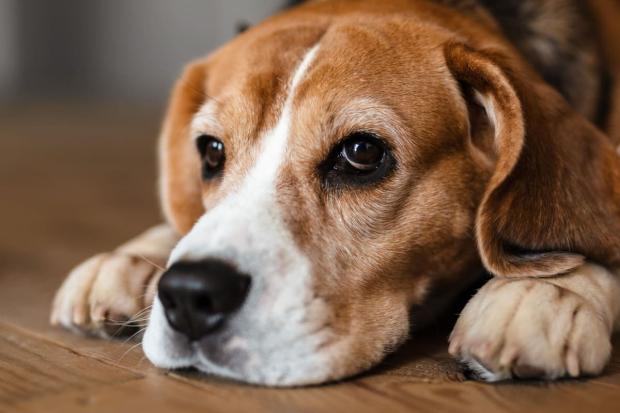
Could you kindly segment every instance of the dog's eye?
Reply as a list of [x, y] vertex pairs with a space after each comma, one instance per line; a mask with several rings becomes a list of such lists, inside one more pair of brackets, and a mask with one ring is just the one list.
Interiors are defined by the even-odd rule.
[[341, 154], [351, 167], [361, 171], [371, 171], [377, 169], [384, 155], [384, 149], [373, 139], [360, 133], [359, 136], [352, 137], [345, 141], [342, 148]]
[[393, 169], [395, 162], [386, 144], [379, 138], [373, 134], [365, 132], [357, 132], [348, 136], [333, 149], [328, 159], [323, 162], [319, 169], [323, 176], [324, 183], [329, 186], [364, 186], [377, 182], [389, 174]]
[[224, 144], [218, 139], [209, 135], [203, 135], [197, 138], [196, 144], [204, 165], [202, 169], [204, 179], [211, 179], [218, 175], [222, 170], [225, 159], [225, 155]]

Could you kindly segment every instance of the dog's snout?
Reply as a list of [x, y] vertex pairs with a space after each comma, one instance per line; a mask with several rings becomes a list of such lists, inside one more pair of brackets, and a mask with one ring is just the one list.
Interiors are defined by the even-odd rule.
[[174, 329], [185, 335], [191, 340], [198, 340], [220, 325], [227, 316], [239, 308], [245, 299], [250, 285], [250, 277], [239, 272], [234, 268], [226, 263], [218, 260], [204, 260], [199, 262], [180, 262], [173, 265], [164, 273], [159, 282], [158, 289], [158, 296], [164, 308], [167, 320]]

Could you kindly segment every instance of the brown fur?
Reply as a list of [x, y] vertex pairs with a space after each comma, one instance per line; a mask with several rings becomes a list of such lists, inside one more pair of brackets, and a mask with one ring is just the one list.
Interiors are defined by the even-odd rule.
[[[449, 286], [431, 306], [443, 304], [473, 281], [485, 269], [499, 277], [515, 278], [563, 275], [589, 259], [610, 268], [620, 267], [620, 163], [611, 139], [593, 125], [592, 96], [583, 107], [572, 106], [546, 82], [521, 49], [508, 38], [499, 21], [475, 2], [407, 0], [335, 0], [311, 2], [272, 18], [242, 34], [207, 58], [190, 64], [173, 92], [160, 146], [162, 203], [167, 219], [179, 234], [186, 234], [201, 215], [237, 189], [258, 155], [262, 136], [276, 124], [289, 91], [290, 77], [306, 52], [319, 42], [319, 50], [295, 92], [286, 158], [278, 175], [277, 197], [286, 227], [312, 265], [313, 291], [330, 306], [329, 327], [337, 339], [347, 342], [347, 355], [340, 358], [328, 377], [343, 377], [370, 366], [407, 337], [411, 323], [410, 307], [424, 304], [434, 288]], [[360, 130], [375, 132], [392, 148], [397, 168], [377, 185], [359, 188], [326, 188], [317, 169], [335, 145], [351, 133]], [[193, 134], [215, 134], [227, 147], [223, 175], [211, 181], [203, 182]], [[199, 132], [191, 129], [192, 118], [208, 102], [218, 123], [204, 126]], [[602, 16], [612, 12], [613, 4], [600, 0], [595, 8], [601, 22], [601, 38], [618, 32]], [[620, 139], [620, 105], [612, 100], [607, 132]], [[613, 76], [620, 74], [620, 51], [609, 47], [605, 59]], [[517, 284], [506, 284], [506, 289], [521, 289]], [[547, 294], [539, 286], [535, 296]]]
[[[313, 261], [318, 293], [335, 309], [330, 326], [341, 335], [372, 334], [393, 337], [387, 342], [360, 339], [351, 351], [367, 366], [406, 337], [407, 309], [423, 302], [428, 289], [447, 279], [456, 293], [479, 274], [480, 256], [487, 270], [497, 275], [509, 277], [557, 275], [578, 266], [585, 257], [611, 266], [620, 265], [619, 164], [609, 140], [546, 85], [506, 38], [492, 26], [429, 2], [392, 0], [387, 2], [357, 1], [316, 2], [288, 12], [246, 32], [207, 59], [190, 67], [173, 95], [162, 151], [164, 208], [171, 223], [183, 234], [203, 212], [198, 194], [202, 191], [203, 205], [212, 205], [234, 188], [256, 156], [258, 135], [273, 126], [283, 103], [286, 81], [303, 52], [320, 40], [320, 51], [298, 94], [288, 160], [279, 183], [279, 200], [287, 212], [285, 219], [302, 249]], [[394, 113], [396, 135], [381, 129], [381, 123], [372, 126], [394, 146], [398, 167], [394, 176], [377, 187], [338, 193], [323, 192], [315, 168], [338, 140], [362, 124], [334, 130], [332, 116], [353, 101], [369, 97], [378, 101]], [[186, 127], [201, 98], [215, 100], [229, 155], [224, 176], [219, 182], [200, 184], [199, 162]], [[494, 154], [482, 147], [488, 158], [497, 160], [489, 167], [476, 156], [475, 145], [467, 144], [470, 115], [458, 83], [493, 96], [503, 127], [496, 138]], [[347, 369], [358, 370], [363, 366], [351, 365]]]
[[[196, 158], [191, 149], [183, 149], [189, 137], [184, 133], [191, 111], [187, 107], [187, 98], [178, 95], [199, 92], [220, 102], [223, 94], [239, 93], [251, 100], [246, 107], [230, 107], [230, 119], [247, 121], [248, 129], [239, 134], [232, 122], [227, 127], [237, 154], [243, 144], [233, 139], [251, 139], [274, 122], [282, 98], [277, 98], [284, 86], [272, 83], [291, 71], [300, 54], [323, 35], [320, 60], [327, 62], [315, 69], [307, 85], [324, 88], [323, 95], [316, 91], [317, 107], [327, 101], [335, 111], [339, 98], [343, 103], [355, 96], [378, 95], [405, 117], [406, 125], [418, 129], [406, 131], [414, 142], [397, 143], [404, 148], [415, 142], [406, 157], [416, 158], [417, 164], [406, 165], [411, 159], [402, 159], [404, 169], [423, 169], [430, 159], [466, 149], [461, 142], [467, 120], [450, 81], [441, 70], [441, 56], [436, 52], [444, 47], [448, 65], [458, 80], [495, 94], [510, 136], [498, 136], [496, 170], [488, 184], [478, 216], [478, 239], [481, 255], [488, 269], [499, 275], [550, 275], [569, 270], [578, 264], [582, 255], [608, 265], [617, 265], [619, 259], [617, 179], [618, 167], [614, 150], [607, 139], [575, 111], [534, 73], [506, 40], [491, 28], [464, 18], [451, 10], [422, 2], [392, 1], [384, 3], [339, 1], [313, 3], [272, 19], [265, 24], [246, 33], [210, 57], [210, 76], [207, 82], [198, 76], [184, 80], [172, 99], [171, 122], [180, 124], [170, 127], [171, 133], [163, 152], [169, 165], [162, 181], [171, 180], [164, 192], [164, 204], [171, 220], [184, 233], [202, 211], [197, 205], [196, 190], [186, 181], [199, 182], [197, 160], [182, 160], [174, 170], [175, 152]], [[466, 210], [479, 203], [482, 195], [474, 189], [484, 187], [485, 174], [470, 160], [463, 175], [472, 178], [451, 190], [459, 194], [470, 193]], [[298, 232], [304, 235], [304, 226], [314, 228], [329, 227], [329, 222], [311, 223], [306, 219]], [[384, 218], [364, 216], [365, 223], [385, 224], [392, 211]], [[314, 118], [304, 122], [310, 129], [323, 123]], [[265, 111], [255, 119], [246, 119], [256, 108]], [[328, 150], [333, 141], [324, 144], [314, 162]], [[361, 43], [368, 49], [361, 57], [355, 47]], [[400, 61], [411, 61], [411, 67], [403, 73]], [[452, 143], [438, 141], [438, 135], [453, 137]], [[305, 208], [315, 214], [321, 207], [316, 203]], [[395, 84], [380, 85], [386, 78], [396, 80]], [[400, 235], [397, 240], [387, 240], [388, 244], [404, 243]], [[406, 98], [407, 89], [421, 98]], [[391, 51], [380, 41], [390, 38]], [[308, 141], [329, 136], [306, 136]], [[302, 198], [306, 192], [296, 189], [294, 193]], [[421, 131], [428, 132], [428, 137], [414, 136]], [[424, 152], [425, 145], [438, 153]], [[403, 205], [402, 196], [397, 203], [399, 210]], [[377, 70], [360, 69], [364, 64]], [[308, 188], [307, 193], [316, 193], [318, 189]], [[456, 171], [456, 161], [449, 168]], [[295, 180], [289, 176], [290, 188]], [[411, 193], [403, 188], [393, 190]]]

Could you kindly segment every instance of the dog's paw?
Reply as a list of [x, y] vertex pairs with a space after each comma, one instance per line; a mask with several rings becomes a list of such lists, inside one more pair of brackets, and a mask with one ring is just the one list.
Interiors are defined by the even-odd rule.
[[107, 338], [131, 333], [144, 324], [143, 319], [147, 316], [148, 308], [155, 292], [153, 280], [161, 274], [159, 265], [144, 258], [120, 252], [98, 254], [74, 268], [56, 294], [52, 307], [51, 320], [52, 325], [60, 325], [73, 331]]
[[463, 310], [450, 337], [450, 353], [464, 361], [484, 380], [497, 381], [512, 378], [535, 378], [554, 379], [566, 376], [573, 377], [600, 374], [610, 357], [611, 348], [609, 323], [601, 312], [596, 311], [596, 304], [582, 295], [542, 279], [514, 280], [492, 279], [473, 297]]

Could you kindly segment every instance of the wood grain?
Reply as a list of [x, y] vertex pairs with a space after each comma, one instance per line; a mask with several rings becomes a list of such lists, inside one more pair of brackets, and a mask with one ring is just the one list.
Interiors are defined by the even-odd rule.
[[0, 187], [2, 191], [0, 206], [0, 251], [0, 412], [98, 412], [142, 411], [153, 413], [172, 411], [195, 412], [328, 412], [341, 411], [370, 412], [501, 412], [505, 411], [586, 412], [620, 412], [620, 340], [615, 339], [616, 347], [610, 367], [603, 376], [587, 380], [570, 380], [553, 383], [528, 382], [490, 385], [467, 380], [460, 368], [446, 353], [446, 339], [450, 326], [450, 317], [425, 332], [415, 334], [405, 346], [372, 371], [344, 382], [302, 389], [275, 390], [244, 385], [188, 372], [165, 373], [149, 365], [136, 342], [106, 341], [77, 336], [48, 325], [49, 308], [55, 289], [72, 266], [92, 254], [110, 249], [160, 220], [156, 199], [155, 141], [160, 117], [159, 111], [73, 105], [44, 105], [0, 110], [1, 137], [0, 142]]
[[117, 384], [139, 379], [143, 375], [111, 365], [91, 357], [86, 357], [77, 352], [23, 332], [19, 329], [0, 322], [0, 409], [19, 405], [43, 397], [60, 393], [66, 390], [72, 389], [84, 392], [91, 388], [99, 388], [111, 384]]

